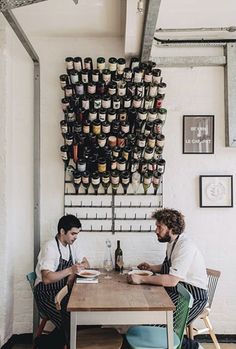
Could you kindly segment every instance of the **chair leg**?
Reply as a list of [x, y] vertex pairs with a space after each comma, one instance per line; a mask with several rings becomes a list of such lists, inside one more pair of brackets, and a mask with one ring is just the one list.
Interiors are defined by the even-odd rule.
[[187, 331], [187, 336], [188, 338], [193, 340], [194, 339], [194, 335], [193, 324], [192, 323], [188, 325], [186, 329]]
[[49, 319], [42, 319], [36, 333], [36, 337], [41, 335], [44, 328], [48, 320]]
[[221, 349], [218, 341], [214, 332], [214, 330], [212, 326], [208, 316], [207, 316], [203, 318], [202, 318], [207, 328], [209, 329], [209, 333], [211, 337], [216, 349]]

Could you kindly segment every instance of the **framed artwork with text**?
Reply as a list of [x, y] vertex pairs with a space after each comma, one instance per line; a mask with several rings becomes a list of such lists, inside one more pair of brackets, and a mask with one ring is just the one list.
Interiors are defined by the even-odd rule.
[[214, 154], [214, 115], [183, 115], [183, 154]]

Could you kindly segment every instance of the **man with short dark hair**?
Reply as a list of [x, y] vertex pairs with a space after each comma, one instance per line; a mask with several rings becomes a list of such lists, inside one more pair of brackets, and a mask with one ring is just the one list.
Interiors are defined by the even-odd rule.
[[176, 287], [179, 282], [193, 295], [194, 302], [189, 314], [188, 320], [188, 324], [194, 320], [203, 310], [207, 302], [207, 277], [205, 263], [202, 255], [194, 243], [183, 233], [185, 226], [184, 216], [179, 211], [165, 208], [154, 212], [152, 217], [156, 220], [156, 234], [159, 242], [168, 242], [165, 260], [161, 265], [151, 265], [145, 262], [138, 265], [139, 269], [152, 271], [154, 273], [160, 273], [149, 276], [129, 275], [128, 280], [129, 283], [138, 284], [148, 284], [164, 286], [172, 300], [176, 305], [178, 297], [177, 287]]
[[39, 254], [36, 269], [37, 278], [35, 283], [34, 292], [36, 302], [39, 310], [49, 318], [56, 327], [58, 329], [62, 329], [68, 332], [70, 316], [66, 309], [69, 297], [69, 293], [65, 298], [61, 304], [62, 310], [58, 311], [55, 306], [55, 295], [67, 284], [70, 286], [73, 282], [77, 274], [83, 269], [89, 267], [89, 263], [85, 257], [81, 258], [80, 251], [73, 245], [77, 238], [81, 228], [81, 224], [79, 219], [73, 215], [67, 215], [62, 217], [61, 217], [58, 223], [58, 232], [54, 238], [45, 243]]

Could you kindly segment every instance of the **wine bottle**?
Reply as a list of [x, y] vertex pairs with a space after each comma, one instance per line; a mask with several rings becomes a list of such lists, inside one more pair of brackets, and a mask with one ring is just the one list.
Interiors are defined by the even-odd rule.
[[143, 185], [144, 193], [146, 196], [149, 186], [150, 188], [150, 186], [152, 182], [152, 173], [148, 172], [145, 172], [143, 178]]
[[75, 193], [78, 194], [79, 188], [81, 184], [81, 173], [78, 171], [74, 171], [73, 176], [73, 184], [75, 189]]
[[94, 172], [91, 177], [91, 183], [93, 187], [95, 194], [96, 195], [98, 194], [98, 190], [100, 185], [100, 177], [98, 173], [99, 172]]
[[117, 170], [113, 170], [111, 173], [111, 179], [112, 189], [114, 196], [117, 192], [117, 190], [119, 186], [119, 180], [120, 182], [119, 173]]
[[158, 171], [154, 171], [153, 176], [152, 182], [154, 190], [154, 195], [156, 195], [161, 182], [161, 173], [157, 172]]
[[90, 180], [89, 173], [86, 171], [82, 173], [82, 184], [85, 190], [85, 194], [88, 194], [88, 190], [90, 185]]
[[120, 240], [117, 240], [117, 247], [115, 251], [115, 270], [119, 272], [120, 270], [123, 271], [123, 267], [121, 267], [121, 270], [118, 264], [117, 263], [117, 257], [119, 256], [123, 256], [123, 252], [120, 246]]
[[110, 185], [110, 174], [107, 170], [107, 172], [102, 173], [102, 178], [101, 178], [103, 189], [104, 187], [105, 194], [107, 194], [108, 189]]
[[128, 171], [125, 171], [121, 173], [121, 182], [124, 192], [124, 194], [127, 194], [127, 190], [129, 186], [130, 180], [130, 175]]

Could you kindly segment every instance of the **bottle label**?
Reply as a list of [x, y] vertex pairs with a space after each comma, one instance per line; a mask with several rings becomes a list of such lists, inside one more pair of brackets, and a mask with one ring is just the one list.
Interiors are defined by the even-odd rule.
[[151, 184], [152, 180], [152, 178], [150, 177], [145, 177], [144, 175], [144, 184], [149, 185]]
[[140, 99], [136, 100], [133, 100], [133, 107], [136, 108], [140, 108], [142, 103], [142, 100]]
[[94, 82], [98, 82], [99, 80], [99, 74], [93, 74], [92, 77], [92, 81]]
[[73, 90], [71, 89], [65, 89], [65, 96], [68, 97], [72, 96], [73, 94]]
[[117, 169], [120, 171], [125, 171], [126, 167], [126, 163], [124, 162], [125, 163], [121, 163], [117, 162]]
[[142, 72], [135, 72], [134, 77], [134, 83], [140, 83], [142, 80]]
[[111, 71], [116, 71], [117, 67], [117, 63], [110, 63], [109, 61], [108, 65], [108, 69]]
[[108, 93], [111, 95], [115, 95], [116, 93], [116, 88], [109, 88]]
[[90, 111], [89, 115], [89, 119], [91, 122], [95, 120], [96, 120], [97, 117], [97, 113], [91, 113]]
[[146, 142], [145, 138], [144, 140], [138, 139], [137, 145], [142, 148], [144, 148], [146, 143]]
[[149, 138], [148, 141], [148, 145], [150, 148], [154, 148], [155, 146], [156, 139], [155, 138], [153, 139]]
[[118, 95], [120, 96], [124, 96], [126, 93], [126, 88], [125, 87], [122, 87], [118, 88]]
[[129, 124], [124, 124], [126, 125], [122, 125], [121, 128], [121, 129], [124, 133], [128, 133], [129, 131]]
[[87, 184], [89, 184], [89, 177], [82, 177], [82, 183]]
[[150, 86], [149, 95], [151, 97], [156, 97], [157, 95], [158, 90], [157, 85], [152, 85], [154, 86]]
[[106, 163], [104, 163], [100, 164], [102, 163], [98, 163], [98, 172], [99, 172], [101, 173], [106, 172]]
[[86, 110], [90, 109], [89, 108], [89, 100], [82, 100], [82, 107]]
[[131, 104], [131, 100], [124, 100], [124, 108], [130, 108]]
[[165, 141], [163, 140], [158, 140], [157, 138], [156, 142], [156, 146], [160, 147], [164, 147], [164, 145]]
[[106, 120], [106, 114], [99, 113], [99, 119], [102, 123], [103, 122]]
[[99, 185], [100, 183], [100, 177], [98, 178], [92, 178], [91, 181], [93, 185]]
[[67, 152], [61, 152], [61, 156], [62, 160], [68, 160], [68, 157]]
[[72, 84], [76, 84], [79, 80], [79, 76], [76, 74], [70, 76], [71, 82]]
[[144, 77], [144, 81], [150, 83], [148, 82], [152, 82], [152, 78], [153, 78], [152, 74], [145, 74]]
[[113, 109], [120, 109], [120, 101], [113, 101]]
[[72, 145], [73, 141], [73, 138], [71, 139], [66, 138], [65, 143], [68, 145]]
[[153, 179], [153, 183], [156, 185], [159, 185], [160, 183], [160, 178], [159, 177], [155, 177], [154, 175]]
[[119, 177], [118, 176], [116, 177], [111, 176], [111, 180], [112, 184], [116, 184], [115, 185], [119, 184]]
[[111, 163], [111, 170], [113, 170], [117, 169], [117, 163], [118, 162], [114, 161], [112, 162]]
[[82, 82], [84, 83], [88, 83], [88, 74], [82, 74]]
[[96, 136], [97, 135], [101, 133], [101, 125], [93, 125], [93, 132]]
[[160, 76], [153, 76], [153, 82], [157, 84], [161, 83], [162, 77]]
[[98, 144], [100, 147], [104, 147], [106, 143], [106, 138], [104, 139], [98, 139]]
[[81, 71], [82, 70], [82, 66], [80, 61], [76, 62], [74, 62], [74, 67], [77, 71]]
[[84, 85], [82, 84], [78, 84], [80, 85], [76, 85], [75, 89], [76, 87], [76, 93], [79, 95], [83, 95], [84, 93]]
[[102, 103], [101, 99], [95, 99], [94, 102], [94, 109], [100, 109], [101, 107], [101, 103]]
[[159, 87], [158, 92], [158, 93], [162, 95], [165, 94], [166, 87]]
[[111, 107], [111, 100], [110, 99], [108, 100], [102, 100], [102, 108], [107, 109]]
[[76, 178], [75, 176], [74, 179], [74, 183], [78, 185], [81, 183], [81, 177]]
[[108, 117], [108, 122], [110, 122], [110, 123], [114, 120], [116, 119], [116, 114], [108, 114], [107, 119]]
[[82, 164], [78, 163], [78, 171], [80, 172], [84, 172], [86, 169], [86, 163], [80, 163]]
[[105, 62], [103, 63], [97, 63], [97, 69], [101, 71], [100, 72], [105, 69]]
[[139, 112], [138, 114], [138, 118], [143, 121], [146, 120], [147, 117], [147, 113], [143, 113]]
[[157, 113], [152, 114], [154, 113], [149, 113], [147, 119], [147, 120], [152, 122], [156, 120], [157, 116]]
[[144, 157], [145, 160], [151, 160], [153, 156], [153, 153], [151, 153], [145, 152]]
[[102, 183], [106, 184], [110, 182], [110, 178], [108, 177], [102, 177]]
[[95, 94], [96, 90], [96, 85], [88, 85], [88, 93], [91, 94]]
[[62, 134], [66, 134], [68, 131], [68, 126], [67, 125], [63, 125], [62, 127], [61, 125], [61, 130]]
[[73, 61], [71, 60], [72, 61], [68, 61], [66, 62], [66, 66], [68, 70], [72, 70], [74, 67], [73, 65]]
[[165, 166], [163, 165], [159, 165], [158, 163], [158, 172], [162, 174], [164, 173]]
[[102, 132], [106, 134], [110, 133], [110, 130], [111, 126], [109, 125], [104, 126], [103, 124], [102, 128]]
[[110, 82], [111, 78], [111, 74], [103, 74], [103, 79], [106, 84], [108, 84]]
[[90, 132], [90, 126], [88, 125], [84, 125], [83, 128], [83, 132], [87, 134], [88, 133]]
[[129, 184], [130, 180], [129, 182], [129, 178], [122, 178], [122, 184], [126, 185]]

